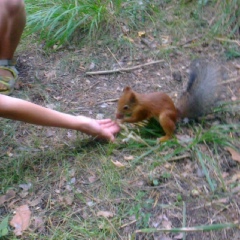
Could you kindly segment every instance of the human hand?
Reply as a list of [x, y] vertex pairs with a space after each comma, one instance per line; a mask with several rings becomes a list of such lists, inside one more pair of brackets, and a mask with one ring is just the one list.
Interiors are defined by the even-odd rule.
[[114, 135], [120, 131], [120, 128], [118, 124], [110, 119], [97, 120], [90, 118], [82, 116], [79, 116], [79, 119], [80, 117], [82, 124], [78, 127], [82, 128], [80, 129], [79, 130], [85, 133], [93, 136], [98, 138], [99, 139], [104, 139], [113, 142], [115, 138]]

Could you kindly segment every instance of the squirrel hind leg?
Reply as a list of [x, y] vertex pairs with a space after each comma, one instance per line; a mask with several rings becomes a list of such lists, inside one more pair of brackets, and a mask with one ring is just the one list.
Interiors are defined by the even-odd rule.
[[163, 129], [166, 134], [166, 135], [158, 139], [160, 143], [161, 142], [164, 142], [172, 138], [173, 135], [176, 127], [176, 114], [171, 112], [164, 112], [166, 113], [162, 113], [159, 117], [159, 122]]

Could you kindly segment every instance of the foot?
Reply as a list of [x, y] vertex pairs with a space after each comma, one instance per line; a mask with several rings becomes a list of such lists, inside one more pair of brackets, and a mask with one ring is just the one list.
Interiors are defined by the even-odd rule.
[[6, 77], [4, 76], [9, 77], [14, 77], [12, 73], [8, 70], [4, 69], [0, 69], [0, 76]]
[[171, 137], [171, 136], [166, 135], [160, 138], [158, 138], [158, 142], [162, 143], [163, 142], [167, 141], [172, 138]]
[[16, 82], [18, 77], [18, 73], [14, 66], [0, 66], [0, 94], [10, 95], [13, 90]]

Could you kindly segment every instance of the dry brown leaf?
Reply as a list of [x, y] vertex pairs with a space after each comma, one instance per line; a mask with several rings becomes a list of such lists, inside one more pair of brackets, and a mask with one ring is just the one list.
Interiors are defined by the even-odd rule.
[[10, 190], [7, 191], [5, 195], [1, 196], [0, 197], [0, 206], [4, 204], [5, 202], [9, 201], [15, 197], [16, 193], [16, 192], [10, 189]]
[[63, 204], [68, 206], [73, 204], [74, 199], [74, 195], [68, 195], [64, 196], [59, 196], [59, 202]]
[[49, 80], [49, 79], [53, 79], [56, 78], [56, 70], [51, 70], [49, 71], [48, 71], [44, 73], [45, 77]]
[[162, 227], [166, 229], [171, 229], [172, 226], [172, 222], [167, 220], [163, 220], [162, 223]]
[[36, 230], [40, 233], [44, 231], [44, 221], [42, 217], [39, 217], [35, 216], [34, 218], [33, 216], [32, 222], [33, 222], [32, 224], [35, 231], [36, 231]]
[[225, 182], [227, 182], [227, 184], [229, 184], [235, 183], [239, 180], [240, 182], [240, 172], [239, 172], [235, 174], [231, 177], [231, 179]]
[[183, 233], [179, 233], [178, 235], [174, 236], [174, 239], [183, 239], [184, 236]]
[[68, 195], [65, 197], [65, 201], [67, 205], [72, 205], [74, 200], [74, 196], [72, 195]]
[[108, 211], [99, 211], [97, 214], [97, 216], [102, 216], [108, 218], [115, 216], [114, 215], [112, 212]]
[[28, 191], [23, 191], [18, 193], [21, 198], [25, 198], [29, 193]]
[[16, 214], [15, 214], [10, 222], [10, 225], [15, 228], [14, 233], [17, 237], [18, 236], [22, 235], [22, 232], [26, 230], [29, 226], [30, 222], [31, 212], [29, 209], [28, 205], [22, 205], [16, 209]]
[[235, 68], [240, 69], [240, 64], [235, 63], [235, 65], [234, 63]]
[[92, 176], [88, 177], [89, 182], [92, 183], [96, 182], [99, 178], [98, 178], [95, 176]]
[[130, 155], [131, 156], [124, 156], [124, 160], [129, 161], [134, 159], [134, 156]]
[[38, 205], [42, 200], [41, 198], [36, 198], [35, 200], [29, 201], [28, 202], [29, 206], [34, 207]]
[[232, 148], [230, 147], [225, 148], [229, 151], [232, 157], [232, 159], [240, 163], [240, 153], [236, 151]]
[[24, 190], [22, 191], [27, 191], [32, 188], [32, 183], [29, 183], [25, 184], [21, 184], [18, 186]]
[[237, 173], [232, 176], [232, 182], [236, 182], [238, 179], [240, 182], [240, 172]]
[[116, 167], [121, 168], [125, 167], [126, 166], [118, 161], [115, 161], [111, 160], [111, 161]]
[[138, 34], [139, 37], [146, 37], [146, 32], [144, 31], [139, 31]]

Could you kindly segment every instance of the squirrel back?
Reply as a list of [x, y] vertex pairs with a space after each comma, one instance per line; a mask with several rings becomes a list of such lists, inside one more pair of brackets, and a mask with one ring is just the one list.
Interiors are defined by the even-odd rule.
[[179, 118], [196, 118], [208, 114], [215, 105], [218, 100], [220, 87], [220, 82], [222, 79], [221, 70], [219, 65], [215, 63], [209, 61], [205, 59], [197, 59], [191, 62], [189, 79], [186, 90], [182, 93], [176, 104], [176, 109], [177, 107]]

